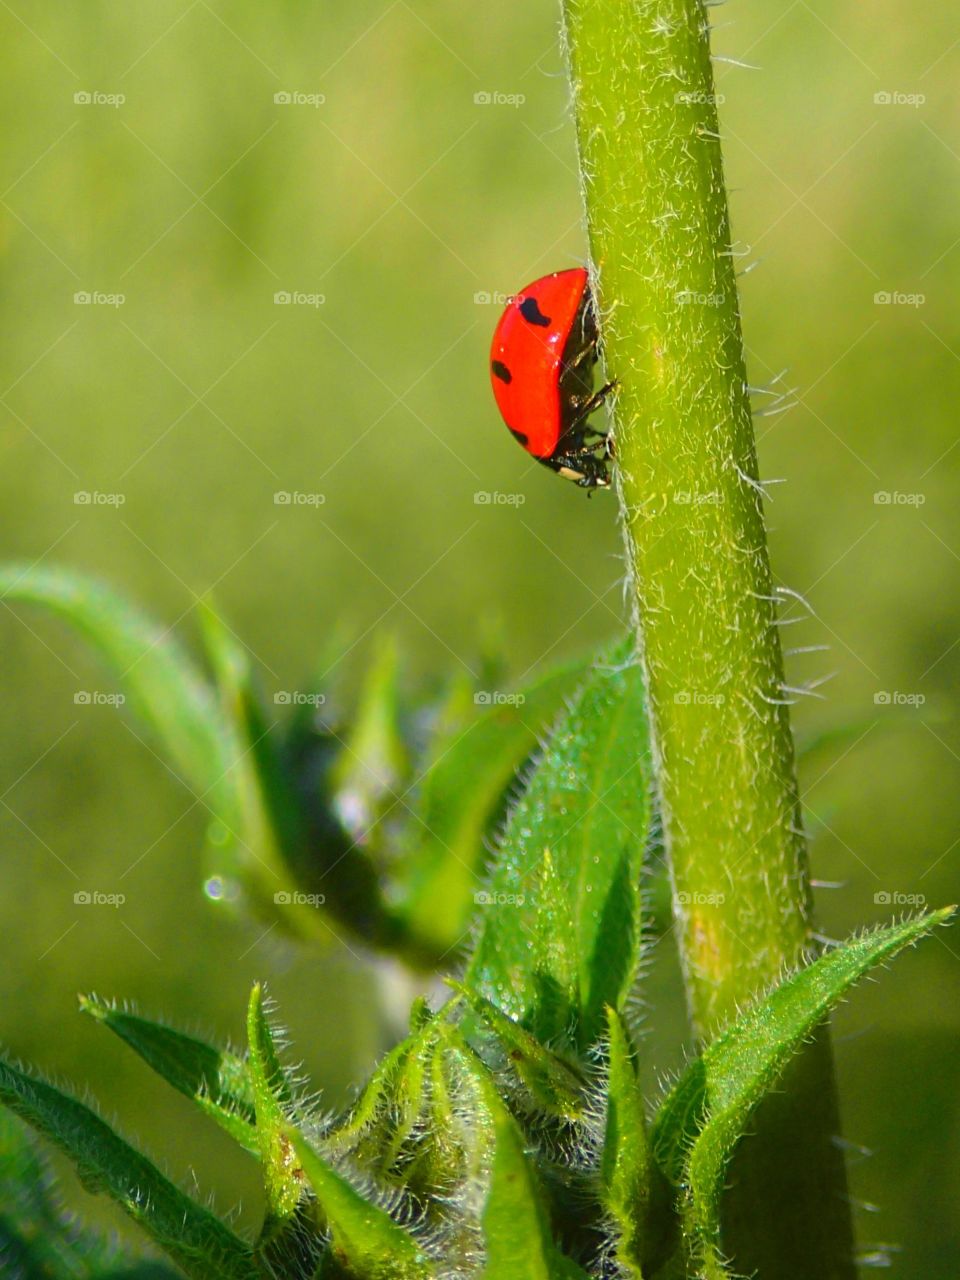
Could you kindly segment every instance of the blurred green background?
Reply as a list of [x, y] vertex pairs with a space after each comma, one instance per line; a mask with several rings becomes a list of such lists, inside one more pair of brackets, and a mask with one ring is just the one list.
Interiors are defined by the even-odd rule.
[[[258, 659], [267, 692], [298, 687], [342, 624], [365, 637], [334, 673], [354, 685], [372, 634], [391, 628], [401, 637], [412, 683], [475, 662], [486, 618], [500, 621], [513, 677], [609, 636], [622, 618], [622, 567], [612, 498], [586, 498], [527, 460], [498, 421], [487, 385], [486, 350], [501, 295], [586, 253], [554, 0], [463, 6], [401, 0], [349, 5], [190, 0], [32, 7], [14, 0], [0, 10], [5, 145], [0, 269], [3, 555], [94, 570], [195, 643], [194, 603], [209, 591]], [[832, 938], [922, 900], [956, 900], [960, 734], [952, 709], [960, 671], [960, 515], [955, 497], [960, 460], [960, 124], [956, 19], [946, 6], [740, 0], [716, 11], [716, 50], [760, 69], [717, 68], [734, 230], [744, 254], [743, 314], [752, 382], [762, 384], [786, 366], [800, 403], [788, 414], [758, 421], [763, 475], [787, 478], [768, 507], [777, 580], [806, 596], [815, 615], [784, 632], [789, 645], [832, 647], [789, 660], [794, 683], [835, 671], [826, 699], [797, 706], [799, 730], [859, 723], [853, 738], [808, 760], [803, 771], [816, 877], [843, 885], [819, 894], [822, 929]], [[108, 706], [76, 706], [75, 692], [110, 688], [76, 640], [42, 615], [4, 608], [0, 776], [5, 994], [0, 1034], [10, 1050], [99, 1095], [108, 1113], [180, 1177], [190, 1164], [223, 1209], [242, 1199], [246, 1222], [258, 1213], [252, 1172], [219, 1134], [195, 1128], [189, 1108], [75, 1012], [75, 992], [92, 988], [216, 1037], [239, 1037], [250, 980], [266, 977], [299, 1052], [331, 1105], [343, 1100], [390, 1035], [393, 976], [343, 950], [305, 955], [217, 912], [199, 893], [200, 818], [188, 795]], [[895, 1273], [930, 1280], [960, 1274], [954, 1207], [960, 1190], [959, 940], [944, 930], [841, 1011], [836, 1034], [847, 1139], [875, 1152], [852, 1163], [861, 1240], [899, 1243]], [[682, 1025], [677, 1007], [649, 1014], [651, 1063], [675, 1064]], [[74, 906], [79, 887], [127, 894], [122, 910]], [[323, 505], [275, 504], [276, 491], [324, 495]], [[665, 947], [652, 986], [676, 994]], [[522, 494], [523, 504], [476, 503], [476, 493]], [[123, 502], [76, 503], [75, 494], [122, 495]], [[276, 293], [313, 295], [283, 306]]]

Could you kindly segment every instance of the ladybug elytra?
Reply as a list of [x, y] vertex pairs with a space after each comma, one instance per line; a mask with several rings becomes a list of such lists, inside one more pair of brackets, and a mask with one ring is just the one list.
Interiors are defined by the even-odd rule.
[[550, 274], [530, 284], [509, 302], [495, 329], [491, 351], [491, 380], [497, 405], [511, 433], [532, 456], [561, 475], [588, 489], [609, 487], [608, 461], [613, 455], [612, 437], [590, 425], [588, 419], [617, 385], [613, 381], [593, 392], [593, 368], [597, 361], [598, 331], [586, 269], [576, 268]]

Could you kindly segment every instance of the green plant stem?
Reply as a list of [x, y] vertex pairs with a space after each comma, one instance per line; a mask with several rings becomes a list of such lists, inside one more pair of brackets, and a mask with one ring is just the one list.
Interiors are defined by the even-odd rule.
[[[692, 1018], [698, 1034], [710, 1033], [745, 1001], [800, 961], [813, 945], [812, 908], [771, 576], [746, 375], [706, 17], [702, 0], [563, 0], [587, 214], [606, 371], [620, 382], [615, 405], [618, 484], [652, 719], [660, 803], [674, 886], [675, 917]], [[754, 1196], [746, 1242], [736, 1256], [737, 1271], [756, 1266], [761, 1277], [852, 1277], [852, 1238], [842, 1162], [828, 1143], [837, 1121], [830, 1043], [824, 1035], [792, 1072], [787, 1099], [766, 1109], [739, 1176]]]

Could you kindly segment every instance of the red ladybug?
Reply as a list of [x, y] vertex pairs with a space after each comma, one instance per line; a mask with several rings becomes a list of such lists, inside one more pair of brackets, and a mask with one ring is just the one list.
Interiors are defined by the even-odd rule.
[[607, 460], [613, 456], [612, 437], [588, 424], [588, 419], [617, 385], [613, 381], [593, 392], [593, 367], [597, 361], [598, 328], [586, 270], [577, 268], [553, 273], [530, 284], [509, 302], [495, 330], [491, 351], [491, 380], [497, 405], [511, 433], [532, 456], [561, 475], [588, 489], [610, 486]]

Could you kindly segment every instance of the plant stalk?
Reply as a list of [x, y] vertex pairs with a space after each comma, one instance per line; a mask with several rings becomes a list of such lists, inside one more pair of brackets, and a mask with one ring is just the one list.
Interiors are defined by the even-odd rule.
[[[572, 78], [586, 211], [606, 373], [620, 383], [615, 405], [616, 470], [636, 617], [646, 674], [665, 841], [673, 879], [675, 921], [694, 1030], [703, 1037], [814, 949], [811, 896], [778, 627], [778, 599], [772, 583], [740, 324], [735, 246], [731, 240], [706, 10], [700, 0], [564, 0], [564, 23]], [[785, 1090], [758, 1114], [758, 1133], [741, 1152], [726, 1241], [739, 1274], [757, 1270], [761, 1280], [848, 1280], [856, 1274], [843, 1160], [830, 1138], [837, 1132], [836, 1091], [829, 1040], [825, 1033], [797, 1062]]]

